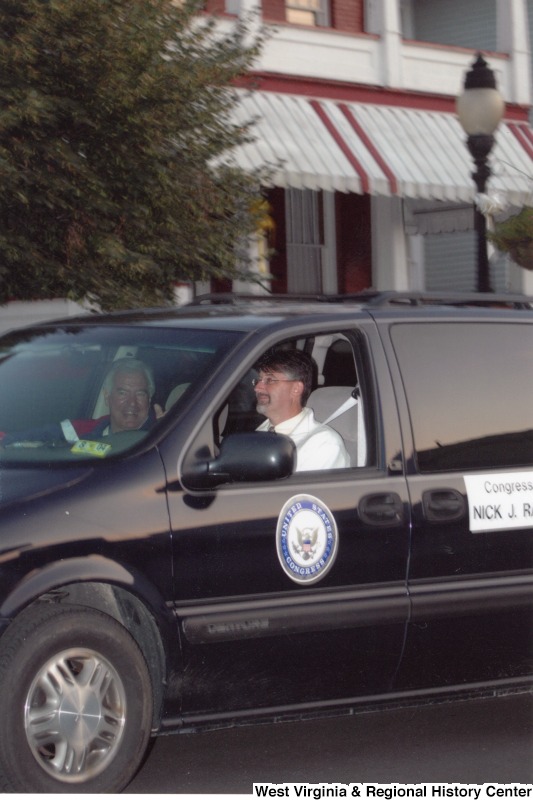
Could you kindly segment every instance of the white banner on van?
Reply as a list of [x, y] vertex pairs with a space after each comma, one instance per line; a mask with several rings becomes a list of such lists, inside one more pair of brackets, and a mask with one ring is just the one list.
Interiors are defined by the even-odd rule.
[[464, 476], [469, 508], [470, 531], [477, 532], [533, 527], [533, 471], [526, 472], [481, 474]]

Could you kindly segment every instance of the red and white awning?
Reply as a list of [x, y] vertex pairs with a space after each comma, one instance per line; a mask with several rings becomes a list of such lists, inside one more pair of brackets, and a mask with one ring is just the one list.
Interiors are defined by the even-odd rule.
[[[254, 120], [254, 141], [238, 148], [233, 155], [238, 165], [247, 170], [268, 166], [271, 171], [268, 183], [274, 186], [445, 201], [455, 203], [472, 203], [476, 189], [472, 179], [473, 163], [466, 145], [466, 136], [455, 115], [451, 113], [401, 107], [320, 99], [261, 91], [243, 92], [233, 118], [241, 125]], [[489, 158], [492, 174], [487, 185], [488, 191], [501, 193], [508, 204], [517, 205], [533, 202], [533, 132], [527, 123], [503, 121], [495, 133], [495, 144]]]

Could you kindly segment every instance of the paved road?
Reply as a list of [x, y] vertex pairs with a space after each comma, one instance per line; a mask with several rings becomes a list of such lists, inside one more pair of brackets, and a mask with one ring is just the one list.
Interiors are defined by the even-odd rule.
[[182, 734], [158, 739], [141, 771], [127, 789], [127, 793], [176, 793], [185, 794], [252, 793], [253, 782], [290, 783], [416, 783], [427, 782], [492, 783], [533, 783], [533, 695], [458, 702], [419, 708], [399, 709], [339, 718], [248, 727], [194, 734]]

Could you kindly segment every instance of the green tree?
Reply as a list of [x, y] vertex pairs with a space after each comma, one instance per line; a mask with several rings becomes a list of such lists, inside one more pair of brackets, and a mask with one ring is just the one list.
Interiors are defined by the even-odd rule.
[[249, 33], [243, 24], [223, 34], [206, 18], [195, 14], [194, 5], [163, 0], [0, 0], [0, 301], [53, 297], [88, 298], [104, 309], [155, 304], [171, 300], [173, 281], [235, 276], [237, 244], [253, 230], [259, 178], [229, 166], [225, 155], [250, 135], [248, 129], [231, 123], [229, 115], [235, 103], [233, 80], [247, 73], [260, 48], [259, 37], [248, 43]]

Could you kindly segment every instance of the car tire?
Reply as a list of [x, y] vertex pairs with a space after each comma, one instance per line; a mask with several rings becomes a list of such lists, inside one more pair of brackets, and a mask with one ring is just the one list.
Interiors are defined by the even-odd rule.
[[12, 792], [69, 793], [114, 793], [123, 789], [135, 774], [147, 749], [152, 722], [153, 695], [149, 671], [139, 647], [124, 627], [106, 614], [81, 606], [38, 603], [27, 609], [12, 624], [0, 641], [0, 790]]

